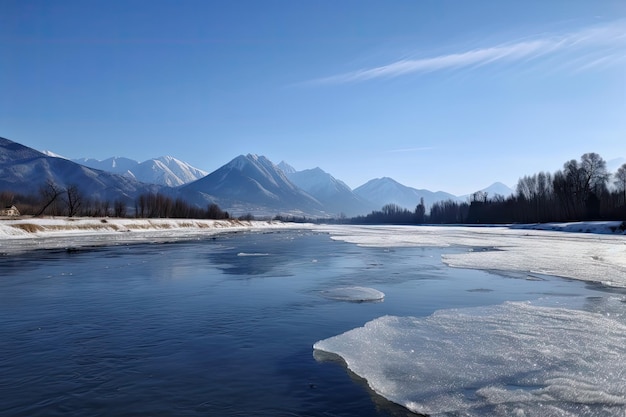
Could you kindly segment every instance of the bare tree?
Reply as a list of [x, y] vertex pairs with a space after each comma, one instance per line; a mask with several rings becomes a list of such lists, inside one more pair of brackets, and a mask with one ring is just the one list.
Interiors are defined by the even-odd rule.
[[619, 168], [618, 169], [615, 175], [614, 185], [617, 187], [617, 190], [622, 192], [623, 200], [623, 202], [626, 206], [626, 163]]
[[1, 192], [0, 193], [0, 208], [8, 207], [12, 205], [15, 198], [15, 196], [12, 192], [8, 191], [3, 191]]
[[136, 212], [136, 216], [142, 218], [146, 217], [147, 197], [145, 194], [141, 194], [136, 201], [137, 207]]
[[124, 202], [120, 200], [115, 200], [114, 203], [114, 216], [117, 217], [126, 217], [127, 211], [126, 206]]
[[476, 203], [486, 203], [488, 200], [488, 192], [482, 191], [477, 191], [471, 195], [471, 202]]
[[40, 193], [42, 200], [42, 207], [36, 216], [41, 216], [58, 198], [64, 191], [63, 189], [57, 186], [53, 180], [48, 179], [44, 185], [40, 188]]
[[77, 185], [74, 184], [67, 187], [65, 191], [65, 199], [64, 199], [68, 213], [68, 217], [72, 217], [76, 215], [82, 204], [83, 198]]
[[206, 216], [209, 219], [223, 219], [228, 218], [228, 214], [223, 211], [217, 204], [213, 203], [212, 203], [208, 205]]
[[108, 217], [109, 216], [110, 208], [110, 201], [108, 200], [104, 200], [102, 204], [103, 214], [104, 217]]
[[604, 159], [598, 153], [586, 153], [581, 156], [580, 171], [580, 178], [582, 182], [581, 187], [587, 199], [592, 192], [597, 195], [604, 191], [609, 178], [609, 176]]

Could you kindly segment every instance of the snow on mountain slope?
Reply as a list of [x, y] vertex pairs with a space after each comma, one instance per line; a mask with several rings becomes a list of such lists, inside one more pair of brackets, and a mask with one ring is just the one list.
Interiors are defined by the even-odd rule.
[[221, 207], [235, 213], [264, 213], [289, 212], [295, 214], [319, 215], [323, 214], [323, 206], [314, 198], [296, 186], [285, 176], [284, 172], [264, 156], [250, 154], [239, 156], [220, 168], [201, 179], [181, 187], [181, 193], [197, 203], [217, 202]]
[[413, 211], [420, 201], [423, 197], [427, 209], [438, 201], [450, 200], [458, 201], [458, 197], [448, 193], [442, 192], [433, 192], [428, 190], [412, 188], [401, 184], [391, 178], [385, 177], [371, 180], [354, 190], [355, 193], [363, 198], [372, 202], [379, 208], [387, 204], [394, 204]]
[[64, 159], [69, 159], [65, 157], [61, 155], [60, 155], [48, 150], [42, 150], [44, 151], [40, 151], [45, 155], [51, 157], [61, 158]]
[[126, 176], [142, 182], [173, 187], [179, 186], [194, 181], [207, 175], [207, 172], [194, 167], [171, 156], [162, 156], [162, 157], [150, 159], [141, 163], [132, 159], [121, 157], [114, 157], [103, 160], [90, 159], [86, 158], [74, 159], [73, 161], [82, 165]]
[[112, 157], [104, 160], [99, 160], [91, 158], [83, 158], [73, 159], [72, 161], [85, 166], [92, 168], [123, 175], [137, 166], [139, 162], [135, 160], [123, 157]]
[[297, 172], [296, 169], [284, 161], [282, 161], [276, 166], [279, 168], [287, 175]]
[[206, 176], [208, 173], [192, 166], [171, 156], [164, 156], [146, 161], [139, 164], [134, 168], [130, 170], [137, 179], [143, 182], [154, 183], [174, 187], [189, 183]]
[[62, 189], [74, 184], [86, 196], [93, 199], [113, 201], [118, 200], [129, 202], [142, 193], [158, 191], [160, 187], [141, 183], [133, 179], [88, 167], [63, 158], [47, 156], [46, 154], [7, 139], [0, 138], [0, 189], [27, 195], [37, 195], [40, 188], [49, 180]]
[[295, 184], [304, 190], [313, 195], [325, 197], [331, 197], [339, 193], [348, 193], [352, 194], [352, 190], [347, 185], [341, 181], [336, 179], [328, 173], [317, 167], [318, 168], [309, 169], [286, 174], [289, 179]]
[[342, 213], [351, 216], [361, 214], [365, 214], [371, 211], [375, 208], [373, 204], [354, 193], [345, 183], [335, 178], [330, 174], [318, 167], [301, 171], [297, 171], [283, 161], [279, 165], [290, 181], [320, 201], [328, 211], [338, 214]]

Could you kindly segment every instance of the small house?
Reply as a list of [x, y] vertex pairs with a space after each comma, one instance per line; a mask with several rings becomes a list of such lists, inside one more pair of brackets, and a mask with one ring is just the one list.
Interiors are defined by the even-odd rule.
[[20, 213], [18, 209], [13, 205], [13, 206], [3, 208], [5, 209], [0, 209], [0, 216], [10, 216], [14, 217], [15, 216], [20, 216]]

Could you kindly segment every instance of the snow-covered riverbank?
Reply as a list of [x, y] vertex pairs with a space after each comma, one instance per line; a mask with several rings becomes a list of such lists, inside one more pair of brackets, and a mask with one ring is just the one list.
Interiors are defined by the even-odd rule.
[[0, 220], [0, 253], [12, 253], [35, 249], [51, 249], [83, 246], [134, 243], [175, 240], [195, 239], [218, 233], [264, 229], [301, 228], [306, 226], [274, 221], [222, 220], [184, 219], [138, 219], [116, 218], [57, 218], [24, 218]]

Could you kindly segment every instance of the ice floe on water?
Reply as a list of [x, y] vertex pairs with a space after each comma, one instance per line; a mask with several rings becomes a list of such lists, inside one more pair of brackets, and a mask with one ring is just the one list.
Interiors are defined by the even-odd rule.
[[343, 301], [361, 302], [370, 301], [379, 301], [384, 299], [385, 295], [384, 293], [373, 288], [356, 286], [350, 286], [348, 287], [340, 287], [322, 291], [321, 294], [325, 297], [331, 299]]
[[[325, 228], [332, 238], [365, 246], [388, 247], [406, 246], [465, 247], [464, 251], [454, 251], [442, 257], [443, 262], [453, 267], [501, 271], [516, 271], [565, 277], [580, 280], [597, 282], [616, 287], [626, 287], [626, 235], [585, 234], [523, 229], [513, 229], [506, 227], [470, 227], [452, 226], [448, 227], [428, 226], [382, 226], [378, 227], [344, 226]], [[473, 250], [478, 247], [484, 250]]]
[[598, 416], [626, 416], [626, 320], [623, 314], [608, 314], [608, 310], [624, 311], [623, 300], [611, 298], [612, 306], [603, 314], [565, 308], [547, 307], [527, 302], [508, 302], [501, 305], [463, 309], [441, 310], [426, 318], [384, 316], [343, 334], [315, 343], [314, 349], [338, 355], [344, 359], [349, 369], [366, 380], [376, 393], [414, 412], [434, 416]]

